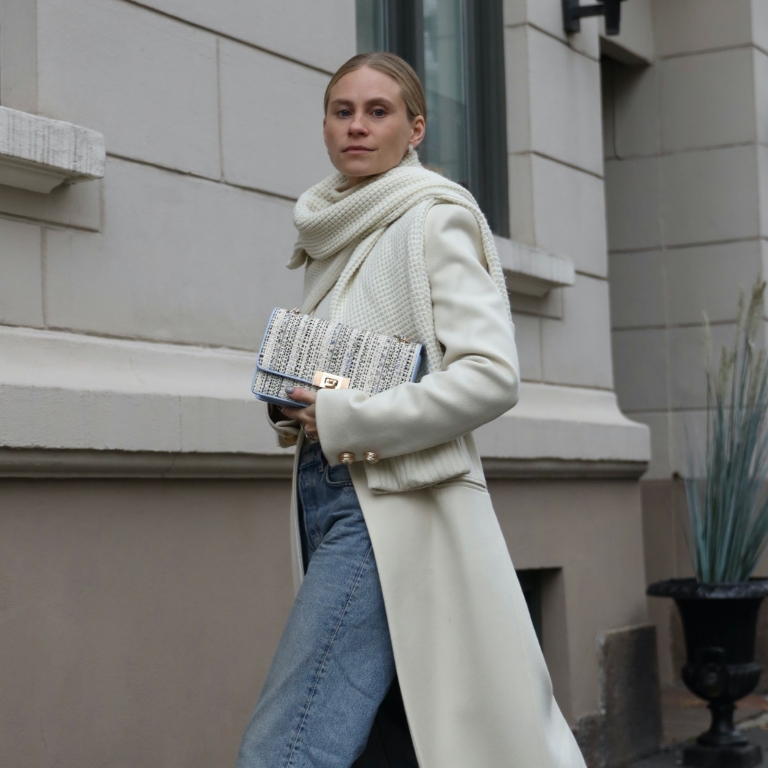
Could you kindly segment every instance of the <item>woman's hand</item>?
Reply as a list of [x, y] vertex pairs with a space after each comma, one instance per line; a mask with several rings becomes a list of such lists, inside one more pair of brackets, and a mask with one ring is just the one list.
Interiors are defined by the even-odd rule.
[[299, 421], [305, 434], [314, 439], [319, 439], [316, 421], [316, 409], [315, 404], [317, 397], [315, 392], [308, 391], [298, 387], [286, 387], [286, 392], [291, 398], [301, 402], [310, 403], [307, 407], [293, 408], [286, 406], [281, 406], [281, 411], [290, 419], [295, 419]]

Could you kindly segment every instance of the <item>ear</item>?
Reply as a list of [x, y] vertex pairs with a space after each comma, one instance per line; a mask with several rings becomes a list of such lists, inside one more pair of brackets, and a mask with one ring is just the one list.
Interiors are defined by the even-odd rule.
[[412, 131], [409, 143], [415, 147], [416, 147], [424, 140], [426, 129], [426, 125], [423, 116], [419, 115], [414, 120], [412, 126]]

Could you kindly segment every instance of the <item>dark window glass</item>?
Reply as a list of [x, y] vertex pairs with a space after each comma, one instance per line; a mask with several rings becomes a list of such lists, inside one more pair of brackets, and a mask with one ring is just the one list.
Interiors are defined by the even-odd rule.
[[427, 136], [419, 151], [421, 160], [472, 191], [488, 219], [493, 232], [509, 237], [509, 216], [508, 205], [502, 0], [356, 0], [358, 47], [359, 52], [388, 50], [399, 54], [413, 66], [425, 87], [429, 112]]

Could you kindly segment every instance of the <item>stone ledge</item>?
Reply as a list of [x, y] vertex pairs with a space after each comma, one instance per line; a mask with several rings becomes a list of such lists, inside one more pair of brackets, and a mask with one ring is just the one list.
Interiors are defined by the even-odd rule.
[[[88, 337], [76, 334], [0, 327], [0, 444], [0, 473], [4, 476], [85, 476], [284, 477], [289, 471], [291, 454], [277, 447], [274, 431], [266, 423], [265, 407], [249, 392], [256, 352]], [[475, 431], [477, 443], [490, 477], [636, 477], [644, 471], [650, 455], [648, 427], [629, 421], [619, 410], [613, 392], [523, 382], [520, 403], [507, 414]]]
[[[142, 451], [35, 449], [0, 448], [0, 478], [36, 478], [61, 479], [82, 478], [103, 479], [124, 478], [167, 479], [290, 479], [293, 471], [293, 453], [286, 451], [279, 455], [266, 455], [231, 453], [212, 454], [200, 453], [169, 453]], [[488, 480], [618, 479], [631, 480], [641, 477], [647, 465], [643, 462], [621, 462], [503, 459], [483, 459], [484, 472]]]
[[0, 184], [46, 194], [64, 182], [75, 182], [103, 178], [105, 163], [105, 148], [104, 137], [96, 131], [61, 121], [42, 117], [0, 106]]
[[500, 261], [505, 274], [507, 286], [510, 292], [538, 297], [542, 297], [555, 288], [572, 286], [575, 282], [575, 270], [572, 262], [566, 259], [506, 238], [495, 236]]

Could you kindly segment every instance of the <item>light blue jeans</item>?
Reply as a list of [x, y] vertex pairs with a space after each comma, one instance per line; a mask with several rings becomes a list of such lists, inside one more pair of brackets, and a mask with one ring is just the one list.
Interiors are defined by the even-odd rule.
[[394, 659], [380, 583], [368, 532], [347, 466], [329, 466], [318, 443], [305, 443], [300, 459], [298, 486], [302, 523], [302, 541], [306, 572], [253, 714], [242, 741], [237, 768], [351, 768], [418, 768], [396, 683]]

